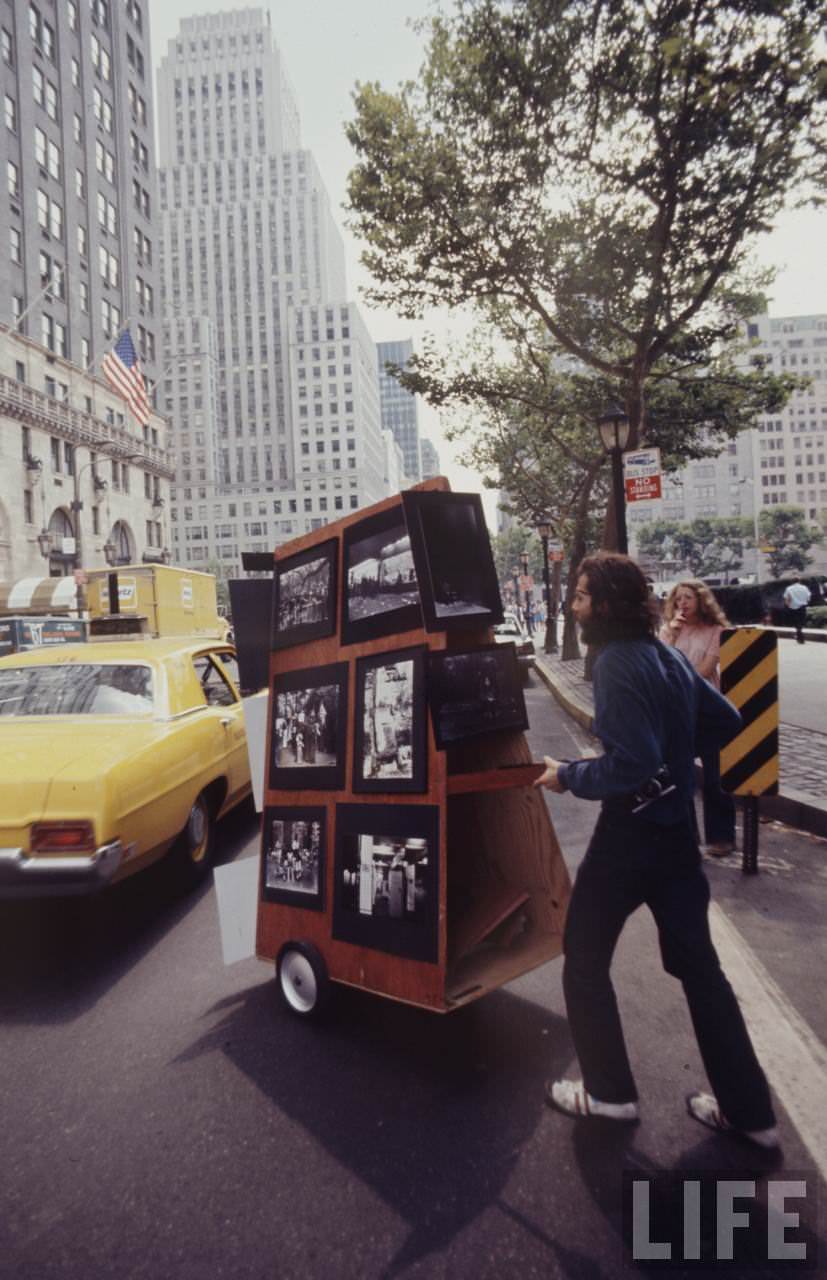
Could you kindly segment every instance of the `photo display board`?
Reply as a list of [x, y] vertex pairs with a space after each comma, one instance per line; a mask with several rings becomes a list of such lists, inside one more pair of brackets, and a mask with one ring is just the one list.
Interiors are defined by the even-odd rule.
[[[288, 940], [315, 944], [332, 979], [443, 1012], [560, 953], [568, 881], [543, 800], [530, 786], [543, 767], [533, 764], [521, 730], [528, 725], [513, 646], [492, 645], [491, 625], [503, 616], [490, 543], [478, 495], [453, 493], [440, 477], [282, 546], [275, 551], [270, 639], [268, 718], [256, 950], [261, 958], [273, 961]], [[483, 832], [463, 812], [476, 793], [493, 806]], [[486, 833], [502, 816], [509, 847]], [[530, 814], [531, 840], [519, 831]], [[509, 851], [516, 836], [520, 853]]]

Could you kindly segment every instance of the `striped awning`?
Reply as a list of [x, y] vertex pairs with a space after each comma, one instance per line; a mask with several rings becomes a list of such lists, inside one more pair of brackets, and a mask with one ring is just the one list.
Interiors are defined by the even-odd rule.
[[14, 582], [0, 583], [0, 614], [8, 615], [27, 614], [63, 614], [75, 611], [77, 606], [76, 595], [76, 585], [73, 576], [43, 578], [39, 577], [25, 578]]

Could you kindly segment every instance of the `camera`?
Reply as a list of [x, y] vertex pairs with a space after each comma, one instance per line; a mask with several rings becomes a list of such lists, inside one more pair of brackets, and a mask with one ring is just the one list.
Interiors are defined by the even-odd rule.
[[664, 764], [634, 794], [633, 799], [635, 803], [631, 813], [638, 813], [647, 807], [652, 803], [675, 790], [675, 785], [671, 778], [668, 766]]

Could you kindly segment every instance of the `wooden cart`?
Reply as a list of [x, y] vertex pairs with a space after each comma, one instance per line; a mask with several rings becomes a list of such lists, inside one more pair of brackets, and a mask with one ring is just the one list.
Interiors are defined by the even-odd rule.
[[[338, 624], [335, 635], [271, 652], [267, 761], [279, 745], [274, 740], [274, 679], [302, 669], [348, 664], [344, 786], [334, 790], [272, 788], [265, 769], [264, 828], [269, 806], [323, 812], [326, 850], [317, 910], [266, 898], [263, 841], [255, 949], [259, 958], [275, 963], [280, 993], [294, 1013], [310, 1016], [322, 1006], [331, 980], [443, 1013], [465, 1004], [557, 956], [562, 951], [562, 930], [571, 886], [544, 799], [531, 785], [543, 768], [533, 763], [522, 732], [501, 732], [439, 750], [427, 712], [427, 780], [422, 794], [366, 794], [352, 790], [355, 732], [355, 668], [358, 659], [415, 646], [461, 652], [490, 642], [489, 628], [427, 633], [423, 628], [343, 646]], [[334, 918], [343, 872], [337, 865], [337, 818], [342, 821], [349, 805], [374, 806], [390, 819], [395, 806], [425, 805], [436, 820], [438, 851], [433, 887], [436, 897], [432, 956], [421, 959], [338, 937]], [[339, 607], [343, 578], [343, 532], [352, 524], [401, 504], [397, 496], [278, 548], [276, 562], [337, 538]], [[438, 478], [419, 487], [449, 489], [447, 481]]]

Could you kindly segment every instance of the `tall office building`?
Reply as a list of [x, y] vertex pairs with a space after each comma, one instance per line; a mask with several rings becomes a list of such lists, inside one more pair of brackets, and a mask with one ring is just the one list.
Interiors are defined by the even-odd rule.
[[421, 479], [426, 479], [440, 475], [440, 460], [438, 451], [428, 437], [422, 437], [420, 442], [421, 464]]
[[388, 363], [405, 369], [413, 353], [412, 340], [377, 343], [377, 354], [382, 424], [383, 428], [391, 430], [403, 453], [404, 469], [411, 482], [422, 479], [417, 404], [416, 397], [402, 386], [398, 379], [387, 370]]
[[[749, 319], [745, 333], [751, 344], [738, 359], [745, 369], [758, 354], [768, 360], [769, 370], [799, 374], [810, 379], [809, 386], [794, 392], [783, 411], [759, 416], [753, 429], [741, 433], [735, 440], [728, 443], [717, 457], [696, 461], [665, 480], [663, 501], [642, 503], [640, 512], [630, 507], [630, 534], [652, 519], [663, 518], [686, 522], [701, 516], [746, 516], [753, 520], [756, 533], [761, 509], [786, 504], [802, 508], [809, 523], [822, 526], [827, 518], [827, 314], [773, 318], [764, 313]], [[744, 570], [765, 576], [765, 568], [755, 549], [745, 552]], [[814, 569], [822, 572], [827, 562], [824, 549], [813, 548]]]
[[0, 23], [4, 117], [3, 139], [8, 199], [0, 203], [0, 242], [10, 250], [0, 254], [0, 314], [20, 332], [84, 369], [99, 367], [100, 358], [128, 324], [150, 382], [157, 372], [158, 338], [157, 257], [153, 231], [155, 176], [151, 71], [147, 1], [73, 0], [7, 0]]
[[171, 420], [178, 481], [173, 543], [177, 559], [193, 563], [219, 560], [231, 573], [239, 573], [242, 550], [265, 550], [383, 496], [384, 460], [374, 346], [355, 303], [347, 301], [343, 244], [313, 155], [301, 149], [298, 109], [266, 16], [256, 8], [185, 19], [162, 61], [159, 74], [161, 253], [165, 349], [170, 363], [163, 381], [162, 408]]
[[149, 381], [155, 378], [159, 356], [157, 258], [153, 224], [156, 181], [147, 0], [6, 0], [0, 19], [0, 67], [4, 113], [0, 136], [8, 194], [0, 204], [0, 318], [10, 327], [0, 343], [0, 576], [67, 575], [76, 567], [168, 558], [166, 529], [169, 470], [162, 421], [154, 415], [145, 426], [96, 374], [102, 357], [128, 325]]

